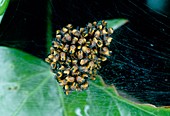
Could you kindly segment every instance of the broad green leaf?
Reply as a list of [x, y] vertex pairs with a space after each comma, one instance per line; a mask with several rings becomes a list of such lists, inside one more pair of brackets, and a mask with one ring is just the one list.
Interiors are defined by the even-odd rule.
[[170, 113], [170, 109], [162, 108], [157, 108], [153, 106], [149, 105], [144, 105], [131, 102], [119, 96], [116, 91], [114, 87], [105, 85], [101, 77], [98, 76], [96, 80], [90, 82], [90, 86], [88, 90], [81, 92], [73, 92], [67, 96], [63, 93], [62, 89], [54, 79], [49, 66], [41, 60], [35, 57], [28, 54], [15, 49], [4, 47], [0, 47], [0, 108], [0, 114], [3, 116], [77, 116], [137, 116], [168, 116]]
[[123, 25], [129, 21], [126, 19], [112, 19], [110, 20], [106, 20], [108, 27], [111, 27], [115, 30], [122, 26]]
[[17, 50], [4, 47], [0, 47], [0, 101], [0, 114], [3, 114], [3, 116], [39, 116], [58, 115], [62, 115], [62, 111], [60, 99], [58, 92], [59, 92], [58, 86], [53, 78], [53, 75], [50, 70], [48, 66], [48, 65], [41, 60], [28, 54], [22, 52]]

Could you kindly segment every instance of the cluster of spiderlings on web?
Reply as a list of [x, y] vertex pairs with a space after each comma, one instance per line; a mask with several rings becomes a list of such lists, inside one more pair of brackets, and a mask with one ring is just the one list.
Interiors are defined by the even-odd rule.
[[78, 91], [87, 89], [89, 85], [88, 86], [88, 81], [89, 79], [94, 80], [97, 73], [97, 70], [101, 68], [101, 62], [106, 61], [108, 56], [110, 56], [111, 51], [109, 51], [108, 47], [113, 39], [109, 36], [113, 33], [113, 28], [107, 28], [107, 24], [104, 20], [100, 22], [98, 22], [88, 23], [86, 27], [85, 28], [73, 29], [72, 25], [70, 24], [69, 24], [61, 29], [56, 31], [56, 37], [52, 42], [52, 47], [50, 48], [50, 52], [49, 56], [44, 60], [49, 63], [51, 66], [52, 71], [55, 73], [55, 77], [61, 86], [63, 86], [64, 92], [68, 95], [70, 91], [74, 91], [74, 90]]

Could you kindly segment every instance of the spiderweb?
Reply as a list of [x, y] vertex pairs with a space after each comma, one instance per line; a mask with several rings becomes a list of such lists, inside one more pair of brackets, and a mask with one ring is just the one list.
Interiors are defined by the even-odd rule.
[[170, 105], [170, 80], [169, 82], [170, 74], [170, 41], [169, 36], [170, 25], [168, 25], [170, 19], [169, 17], [168, 6], [170, 3], [166, 0], [156, 0], [160, 2], [160, 6], [154, 4], [153, 0], [146, 0], [142, 2], [138, 0], [134, 1], [129, 0], [101, 1], [75, 1], [69, 0], [65, 1], [61, 0], [55, 1], [46, 0], [38, 1], [12, 0], [2, 22], [0, 30], [0, 45], [12, 47], [20, 49], [30, 53], [43, 59], [46, 57], [46, 33], [46, 25], [48, 17], [46, 17], [46, 6], [47, 2], [50, 2], [53, 14], [52, 18], [53, 30], [53, 37], [55, 34], [55, 29], [59, 29], [69, 23], [71, 23], [75, 26], [85, 26], [89, 22], [96, 20], [119, 18], [127, 18], [130, 22], [113, 33], [113, 40], [110, 48], [113, 52], [110, 58], [103, 65], [99, 73], [107, 84], [114, 84], [121, 95], [139, 102], [150, 103], [160, 106], [161, 105]]

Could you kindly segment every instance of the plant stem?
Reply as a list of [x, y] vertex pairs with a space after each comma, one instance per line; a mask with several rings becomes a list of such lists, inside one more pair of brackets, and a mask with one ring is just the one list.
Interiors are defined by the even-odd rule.
[[46, 49], [47, 55], [49, 53], [50, 49], [49, 49], [51, 45], [52, 35], [52, 8], [50, 4], [50, 0], [48, 1], [47, 2], [47, 25], [46, 38], [46, 47], [47, 51]]

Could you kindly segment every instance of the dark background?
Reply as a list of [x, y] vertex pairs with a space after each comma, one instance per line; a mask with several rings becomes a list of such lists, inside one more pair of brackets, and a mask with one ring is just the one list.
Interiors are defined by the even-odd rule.
[[[111, 57], [103, 65], [99, 73], [104, 79], [107, 84], [114, 84], [123, 96], [130, 96], [139, 102], [146, 103], [151, 103], [158, 106], [170, 105], [170, 32], [170, 1], [166, 0], [104, 0], [100, 1], [86, 0], [40, 0], [11, 0], [11, 1], [0, 26], [0, 45], [16, 48], [27, 52], [43, 59], [47, 56], [46, 47], [46, 30], [48, 17], [47, 16], [47, 8], [52, 7], [52, 11], [53, 37], [55, 37], [55, 30], [59, 29], [69, 23], [71, 23], [75, 26], [84, 26], [89, 22], [96, 20], [119, 18], [125, 18], [129, 20], [129, 23], [115, 31], [110, 48], [113, 52]], [[46, 7], [49, 2], [50, 6]]]

